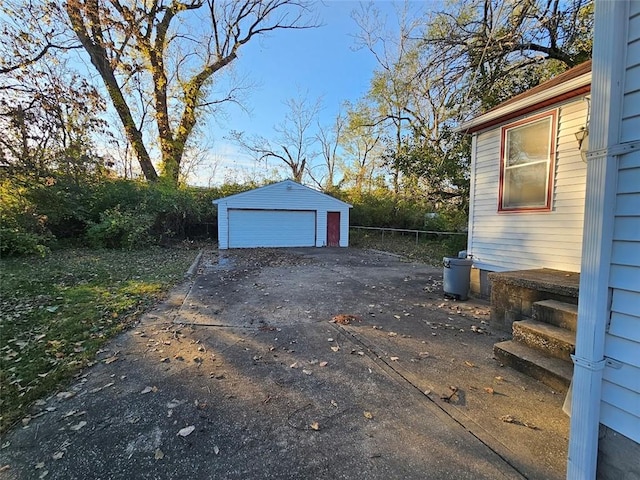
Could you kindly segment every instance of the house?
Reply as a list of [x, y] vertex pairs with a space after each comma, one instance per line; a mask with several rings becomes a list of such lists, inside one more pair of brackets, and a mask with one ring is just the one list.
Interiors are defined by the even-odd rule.
[[572, 407], [567, 477], [572, 480], [640, 478], [640, 0], [602, 1], [596, 0], [592, 90], [592, 112], [589, 127], [589, 149], [586, 155], [587, 175], [576, 350], [573, 356], [574, 365]]
[[218, 207], [218, 240], [220, 249], [268, 247], [318, 247], [333, 246], [348, 247], [349, 231], [349, 211], [351, 205], [290, 180], [276, 183], [212, 201]]
[[562, 392], [569, 389], [573, 373], [572, 355], [575, 347], [585, 205], [586, 172], [585, 153], [588, 146], [588, 125], [590, 113], [591, 65], [589, 60], [531, 89], [460, 125], [457, 131], [472, 134], [470, 206], [467, 253], [472, 259], [470, 290], [472, 295], [491, 299], [491, 321], [494, 328], [512, 333], [512, 338], [494, 345], [494, 356], [502, 363], [525, 373]]
[[574, 272], [580, 272], [586, 169], [576, 136], [583, 133], [588, 120], [591, 77], [591, 62], [586, 62], [460, 125], [456, 131], [472, 134], [469, 231], [467, 252], [473, 258], [471, 294], [489, 298], [491, 289], [487, 273], [543, 268]]

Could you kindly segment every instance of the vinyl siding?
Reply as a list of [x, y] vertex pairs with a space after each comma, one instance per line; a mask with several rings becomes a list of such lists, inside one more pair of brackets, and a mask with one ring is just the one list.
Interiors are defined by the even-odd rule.
[[[615, 362], [607, 362], [603, 377], [601, 411], [601, 423], [635, 441], [640, 443], [640, 152], [634, 151], [619, 157], [612, 251], [609, 279], [611, 298], [610, 324], [605, 337], [605, 356]], [[620, 128], [621, 134], [621, 143], [640, 141], [640, 2], [631, 2], [631, 8], [624, 88], [623, 109]]]
[[586, 167], [580, 155], [574, 133], [586, 124], [587, 102], [580, 98], [557, 106], [558, 120], [551, 212], [498, 213], [501, 124], [477, 135], [472, 169], [473, 195], [471, 199], [469, 251], [477, 265], [484, 269], [498, 271], [537, 268], [551, 268], [578, 272], [580, 267], [585, 191]]
[[621, 159], [618, 173], [617, 196], [615, 209], [614, 232], [609, 280], [612, 297], [610, 324], [605, 339], [605, 356], [616, 361], [606, 365], [603, 379], [601, 423], [640, 443], [640, 152], [626, 154]]

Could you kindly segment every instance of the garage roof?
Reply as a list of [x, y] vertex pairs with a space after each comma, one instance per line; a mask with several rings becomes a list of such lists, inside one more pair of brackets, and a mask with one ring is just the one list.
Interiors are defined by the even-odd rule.
[[313, 189], [292, 180], [285, 180], [280, 182], [279, 182], [254, 189], [236, 194], [221, 198], [212, 201], [212, 203], [217, 205], [223, 201], [227, 203], [231, 201], [253, 195], [259, 191], [263, 192], [272, 189], [285, 185], [287, 189], [297, 189], [304, 190], [318, 196], [324, 200], [331, 200], [350, 208], [353, 206], [336, 198]]

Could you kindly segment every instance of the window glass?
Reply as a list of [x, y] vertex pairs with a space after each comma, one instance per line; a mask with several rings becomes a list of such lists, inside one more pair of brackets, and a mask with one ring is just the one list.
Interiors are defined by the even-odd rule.
[[503, 170], [501, 188], [501, 210], [520, 209], [543, 209], [549, 207], [549, 180], [552, 149], [552, 136], [553, 116], [548, 116], [538, 120], [511, 128], [507, 127], [503, 130], [503, 147], [504, 157], [502, 162]]

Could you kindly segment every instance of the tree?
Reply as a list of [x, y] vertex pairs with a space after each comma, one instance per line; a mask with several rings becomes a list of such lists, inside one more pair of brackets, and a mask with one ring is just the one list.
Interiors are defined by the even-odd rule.
[[269, 159], [275, 159], [283, 164], [290, 170], [292, 179], [298, 182], [303, 182], [304, 177], [313, 161], [318, 154], [312, 149], [317, 138], [311, 131], [322, 105], [320, 99], [310, 102], [306, 96], [301, 94], [298, 98], [291, 98], [285, 102], [288, 110], [283, 121], [274, 128], [276, 135], [273, 142], [262, 136], [258, 135], [247, 137], [244, 132], [232, 131], [231, 136], [236, 143], [252, 155], [258, 161], [265, 161]]
[[53, 4], [46, 5], [37, 1], [11, 0], [4, 0], [0, 5], [0, 68], [0, 75], [6, 75], [26, 68], [38, 63], [51, 60], [55, 53], [65, 52], [79, 47], [69, 32], [65, 22], [60, 16], [57, 6]]
[[[352, 16], [361, 30], [356, 37], [359, 46], [368, 49], [376, 59], [378, 66], [373, 77], [367, 98], [374, 106], [371, 115], [371, 125], [385, 125], [388, 130], [386, 142], [394, 144], [395, 149], [400, 149], [403, 135], [412, 122], [411, 111], [412, 100], [416, 98], [412, 93], [415, 71], [407, 71], [407, 67], [415, 66], [415, 35], [416, 30], [423, 24], [419, 14], [410, 10], [409, 3], [405, 3], [396, 9], [398, 20], [398, 29], [390, 32], [386, 24], [375, 4], [361, 5], [360, 10], [354, 11]], [[398, 194], [400, 171], [393, 162], [386, 165], [391, 171], [394, 192]]]
[[[238, 87], [234, 86], [219, 96], [212, 95], [214, 84], [237, 57], [240, 49], [254, 38], [281, 29], [300, 29], [316, 26], [312, 21], [305, 22], [304, 18], [309, 12], [311, 4], [305, 0], [153, 0], [133, 3], [122, 0], [68, 0], [64, 7], [73, 30], [101, 78], [143, 172], [148, 181], [156, 181], [159, 176], [151, 160], [152, 149], [157, 147], [162, 161], [162, 176], [177, 185], [182, 161], [189, 138], [202, 114], [214, 111], [224, 102], [238, 102]], [[146, 139], [134, 106], [141, 99], [129, 89], [134, 84], [140, 86], [151, 100], [154, 129], [150, 139]]]
[[339, 159], [338, 151], [345, 126], [345, 118], [340, 112], [331, 127], [324, 127], [318, 124], [318, 132], [316, 136], [316, 140], [320, 147], [322, 159], [324, 163], [322, 166], [326, 171], [326, 175], [322, 178], [317, 178], [311, 169], [310, 175], [317, 185], [327, 191], [331, 191], [335, 186], [336, 171]]
[[449, 4], [447, 11], [441, 11], [434, 15], [423, 35], [424, 48], [431, 53], [430, 61], [432, 65], [446, 66], [452, 79], [468, 91], [467, 100], [476, 109], [487, 109], [567, 69], [585, 61], [591, 57], [593, 27], [593, 0], [524, 0], [516, 2], [507, 2], [500, 0], [458, 0]]
[[39, 64], [31, 63], [0, 76], [0, 128], [3, 133], [0, 137], [0, 166], [4, 175], [16, 179], [29, 179], [38, 181], [54, 173], [63, 174], [77, 182], [89, 175], [100, 171], [103, 167], [101, 159], [95, 154], [92, 135], [98, 132], [104, 132], [106, 125], [96, 115], [104, 109], [104, 102], [97, 90], [63, 63], [47, 62]]
[[[381, 148], [382, 128], [379, 123], [372, 122], [373, 113], [366, 103], [362, 102], [355, 105], [347, 104], [347, 124], [341, 137], [341, 145], [344, 151], [344, 160], [342, 168], [346, 181], [352, 183], [355, 191], [360, 194], [366, 189], [370, 190], [373, 185], [376, 169], [382, 166], [381, 157]], [[350, 164], [346, 163], [350, 160]]]

